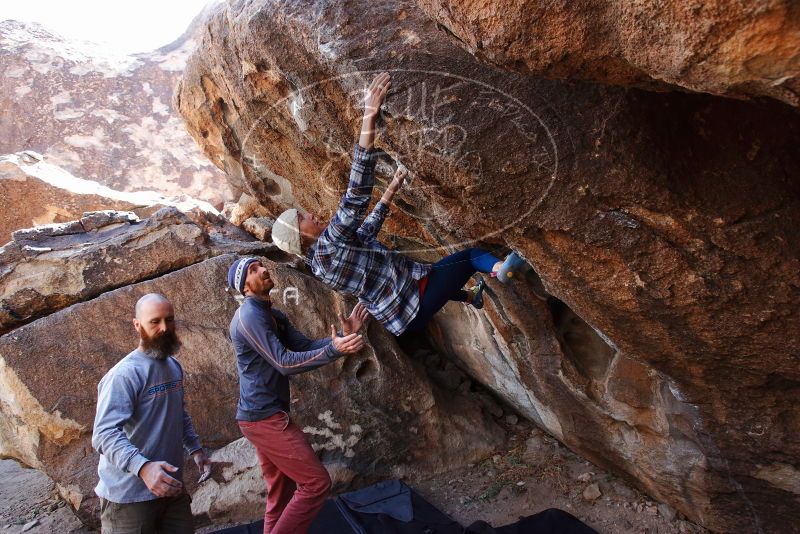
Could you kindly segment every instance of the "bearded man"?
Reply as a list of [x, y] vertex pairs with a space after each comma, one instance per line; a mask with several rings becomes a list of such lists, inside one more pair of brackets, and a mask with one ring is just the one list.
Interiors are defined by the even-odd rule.
[[227, 282], [230, 289], [240, 292], [246, 298], [230, 323], [230, 335], [236, 355], [240, 384], [240, 397], [236, 417], [243, 435], [254, 445], [267, 489], [263, 533], [268, 534], [305, 534], [326, 501], [331, 485], [330, 477], [301, 429], [291, 420], [289, 413], [291, 406], [289, 376], [309, 371], [328, 364], [343, 356], [356, 353], [364, 347], [364, 338], [358, 333], [367, 317], [366, 308], [358, 303], [347, 320], [340, 314], [341, 336], [331, 324], [331, 337], [312, 341], [293, 326], [286, 315], [272, 307], [270, 292], [274, 287], [272, 275], [257, 257], [246, 257], [235, 260], [229, 269]]
[[133, 325], [140, 337], [139, 346], [115, 365], [98, 384], [98, 400], [92, 440], [93, 447], [101, 454], [98, 467], [99, 483], [94, 490], [101, 499], [102, 533], [194, 533], [189, 494], [184, 489], [182, 467], [185, 459], [184, 452], [191, 454], [204, 478], [210, 474], [211, 463], [202, 447], [184, 403], [182, 367], [173, 356], [182, 345], [175, 331], [174, 309], [168, 299], [158, 294], [147, 294], [136, 303]]

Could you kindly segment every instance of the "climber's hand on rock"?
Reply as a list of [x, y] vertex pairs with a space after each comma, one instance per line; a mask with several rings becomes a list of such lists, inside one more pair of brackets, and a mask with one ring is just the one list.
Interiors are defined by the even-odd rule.
[[364, 346], [363, 337], [359, 334], [353, 333], [340, 337], [337, 334], [334, 325], [331, 325], [331, 337], [334, 348], [340, 353], [347, 354], [352, 354], [361, 350]]
[[383, 195], [381, 201], [386, 204], [391, 203], [393, 197], [402, 186], [408, 174], [408, 170], [403, 166], [401, 164], [395, 172], [392, 180]]
[[353, 309], [349, 317], [346, 320], [341, 312], [338, 313], [338, 317], [340, 322], [341, 330], [345, 335], [356, 333], [361, 329], [369, 314], [366, 308], [362, 303], [358, 303]]
[[160, 497], [176, 496], [180, 494], [183, 488], [183, 484], [178, 480], [170, 476], [168, 472], [177, 472], [178, 468], [164, 461], [146, 462], [139, 472], [139, 476], [143, 481], [147, 487], [155, 496]]
[[396, 193], [400, 189], [401, 189], [408, 175], [408, 170], [404, 166], [400, 165], [395, 172], [393, 179], [388, 188], [392, 193]]
[[391, 85], [390, 76], [387, 72], [382, 72], [375, 77], [365, 92], [365, 101], [364, 120], [374, 120], [377, 116], [380, 107], [383, 102], [388, 91]]
[[377, 75], [373, 80], [365, 92], [365, 107], [359, 140], [359, 145], [366, 150], [373, 150], [377, 119], [380, 107], [383, 102], [391, 84], [390, 76], [386, 71]]

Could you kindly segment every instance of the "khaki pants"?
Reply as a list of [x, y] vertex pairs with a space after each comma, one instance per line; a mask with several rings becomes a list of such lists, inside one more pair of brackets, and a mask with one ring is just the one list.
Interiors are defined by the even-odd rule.
[[188, 494], [184, 493], [177, 496], [132, 503], [116, 503], [101, 499], [101, 514], [102, 534], [190, 534], [194, 532], [193, 519], [190, 506], [191, 500]]

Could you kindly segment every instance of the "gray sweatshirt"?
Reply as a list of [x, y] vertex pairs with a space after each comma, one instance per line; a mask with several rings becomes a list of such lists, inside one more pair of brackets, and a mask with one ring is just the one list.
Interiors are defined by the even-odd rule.
[[172, 357], [162, 360], [153, 359], [136, 349], [118, 362], [103, 378], [98, 385], [98, 402], [91, 445], [101, 454], [98, 468], [99, 482], [95, 489], [98, 496], [114, 503], [129, 503], [157, 499], [138, 476], [139, 470], [147, 461], [165, 461], [180, 469], [169, 475], [182, 481], [184, 452], [193, 453], [202, 447], [184, 405], [183, 372], [179, 363]]

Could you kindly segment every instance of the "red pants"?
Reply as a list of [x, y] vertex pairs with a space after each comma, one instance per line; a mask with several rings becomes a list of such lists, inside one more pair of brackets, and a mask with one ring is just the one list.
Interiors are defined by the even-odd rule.
[[291, 423], [287, 414], [280, 412], [268, 418], [255, 422], [238, 421], [243, 434], [255, 447], [267, 488], [266, 508], [264, 519], [264, 534], [301, 534], [307, 531], [328, 496], [331, 486], [331, 480], [303, 433], [297, 426]]

